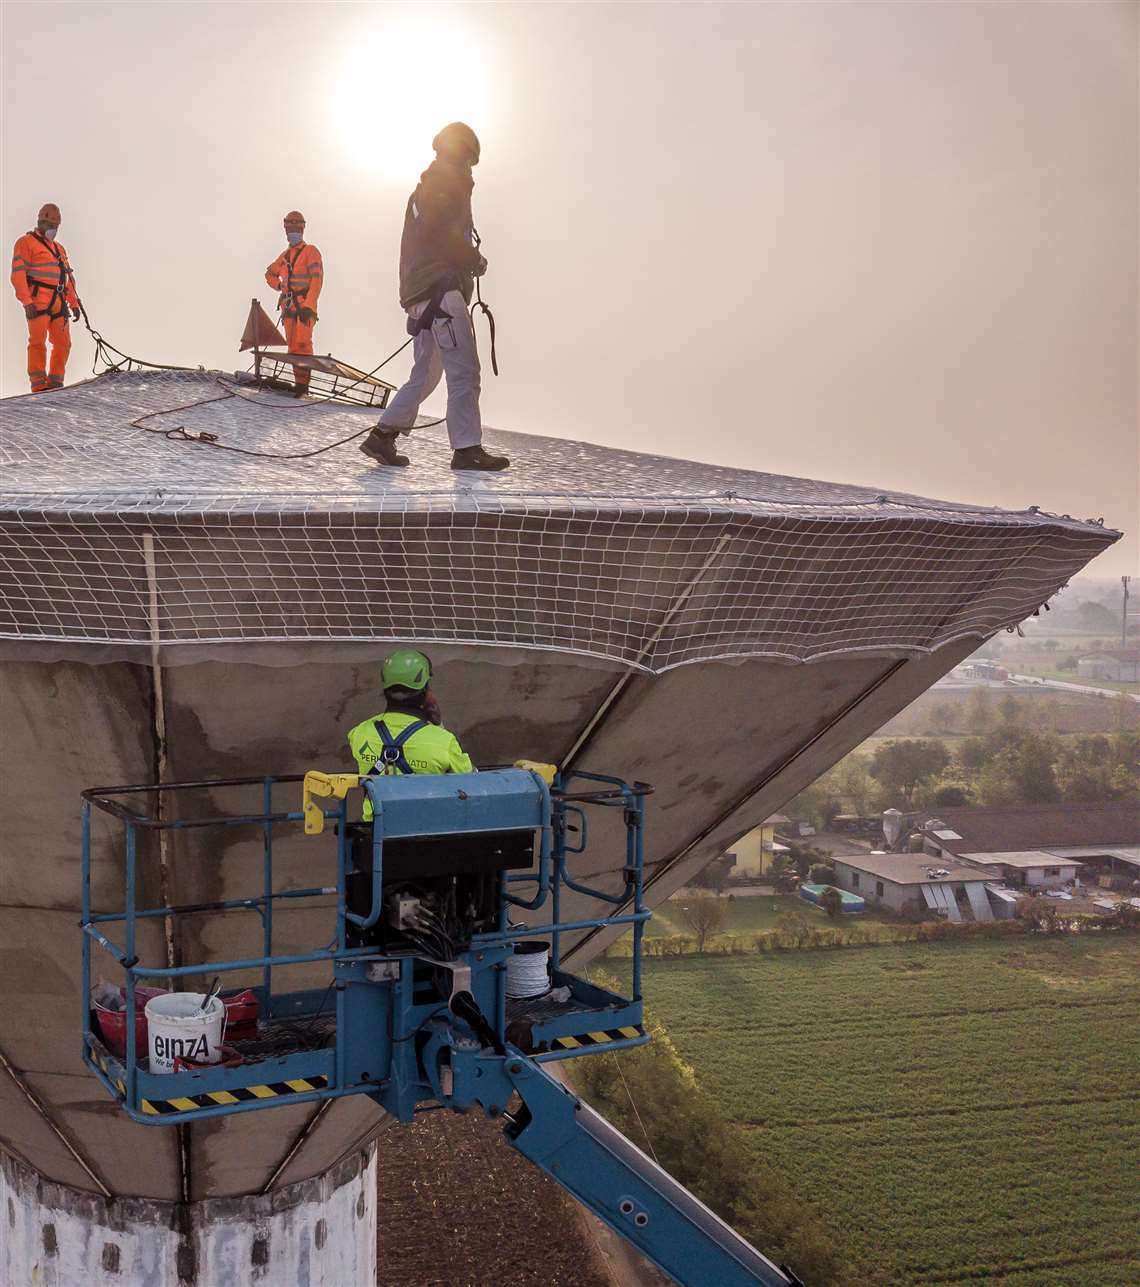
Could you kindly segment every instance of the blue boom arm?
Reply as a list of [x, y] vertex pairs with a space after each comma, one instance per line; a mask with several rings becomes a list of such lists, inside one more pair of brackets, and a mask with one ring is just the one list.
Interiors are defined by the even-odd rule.
[[526, 1106], [505, 1132], [512, 1146], [538, 1166], [619, 1235], [684, 1287], [787, 1287], [802, 1283], [792, 1271], [766, 1258], [612, 1126], [549, 1075], [542, 1066], [528, 1059], [507, 1057], [505, 1071]]

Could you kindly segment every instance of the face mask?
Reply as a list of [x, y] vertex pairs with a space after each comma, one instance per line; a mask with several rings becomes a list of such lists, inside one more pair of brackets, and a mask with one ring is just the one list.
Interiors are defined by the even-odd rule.
[[50, 241], [54, 240], [58, 231], [58, 227], [46, 227], [42, 229], [42, 231], [45, 238]]
[[303, 233], [296, 231], [287, 231], [287, 238], [289, 245], [294, 246], [299, 244], [303, 238]]

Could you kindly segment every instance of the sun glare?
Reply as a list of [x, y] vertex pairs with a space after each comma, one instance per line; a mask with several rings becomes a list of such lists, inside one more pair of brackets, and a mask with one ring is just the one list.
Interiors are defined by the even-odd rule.
[[453, 120], [465, 120], [478, 132], [485, 128], [488, 105], [488, 79], [479, 49], [455, 23], [415, 18], [390, 22], [359, 42], [346, 59], [336, 85], [333, 108], [334, 124], [344, 146], [359, 167], [389, 179], [413, 182], [431, 159], [431, 140], [441, 126]]

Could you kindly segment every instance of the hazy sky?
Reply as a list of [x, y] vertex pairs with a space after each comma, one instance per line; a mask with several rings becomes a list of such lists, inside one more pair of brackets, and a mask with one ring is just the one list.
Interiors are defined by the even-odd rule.
[[[53, 199], [92, 322], [122, 349], [153, 360], [235, 369], [238, 337], [251, 296], [274, 302], [261, 273], [282, 247], [281, 215], [299, 206], [327, 265], [316, 345], [367, 369], [403, 338], [395, 275], [403, 208], [439, 126], [458, 115], [483, 138], [474, 205], [490, 266], [484, 291], [499, 320], [502, 378], [484, 380], [488, 423], [782, 473], [864, 483], [955, 499], [1105, 517], [1129, 537], [1092, 566], [1101, 575], [1135, 570], [1139, 457], [1137, 417], [1137, 5], [1133, 3], [448, 5], [198, 3], [30, 4], [2, 3], [3, 231], [9, 245]], [[23, 315], [11, 294], [2, 310], [3, 393], [25, 391]], [[91, 344], [77, 332], [69, 380], [90, 370]]]

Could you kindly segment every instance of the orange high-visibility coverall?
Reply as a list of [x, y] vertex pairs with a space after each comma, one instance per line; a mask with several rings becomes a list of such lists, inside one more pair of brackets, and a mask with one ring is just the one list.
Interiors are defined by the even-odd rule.
[[[298, 311], [303, 307], [313, 310], [314, 316], [323, 281], [323, 263], [319, 249], [303, 241], [298, 245], [289, 247], [266, 269], [266, 281], [272, 287], [281, 291], [278, 303], [284, 323], [285, 335], [291, 353], [313, 354], [313, 333], [316, 317], [311, 321], [302, 320]], [[310, 375], [309, 368], [294, 366], [294, 381], [300, 391], [308, 387]]]
[[[20, 305], [34, 305], [38, 314], [28, 319], [28, 373], [32, 392], [63, 386], [67, 359], [71, 346], [68, 308], [78, 308], [79, 302], [70, 265], [64, 247], [57, 241], [52, 242], [30, 231], [16, 241], [13, 252], [11, 280]], [[47, 343], [49, 336], [52, 345], [50, 371], [47, 365]]]

